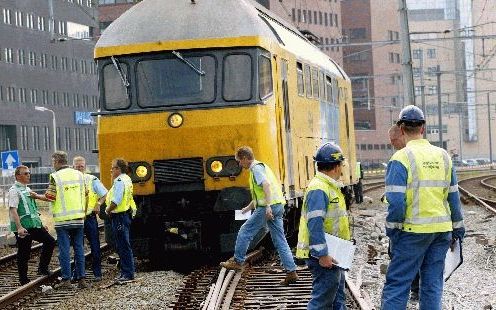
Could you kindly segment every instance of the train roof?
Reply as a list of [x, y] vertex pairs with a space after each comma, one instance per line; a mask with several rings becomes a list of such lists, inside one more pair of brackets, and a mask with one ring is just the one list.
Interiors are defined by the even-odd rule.
[[[343, 70], [328, 56], [323, 53], [303, 36], [296, 28], [256, 2], [251, 0], [145, 0], [132, 7], [112, 23], [102, 34], [96, 45], [95, 52], [95, 58], [113, 55], [125, 54], [122, 49], [118, 50], [114, 47], [123, 46], [132, 46], [144, 44], [153, 44], [155, 51], [168, 49], [164, 46], [160, 49], [164, 42], [249, 37], [262, 37], [279, 44], [302, 60], [319, 65], [334, 74], [348, 79]], [[219, 26], [219, 21], [223, 22]]]

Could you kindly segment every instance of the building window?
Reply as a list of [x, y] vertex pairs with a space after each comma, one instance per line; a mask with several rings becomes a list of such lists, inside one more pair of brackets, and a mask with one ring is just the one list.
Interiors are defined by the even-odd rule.
[[319, 13], [319, 24], [322, 25], [323, 20], [323, 16], [321, 11], [317, 12]]
[[5, 48], [5, 62], [8, 63], [14, 63], [14, 56], [13, 49], [11, 48]]
[[65, 144], [65, 149], [68, 150], [72, 150], [72, 145], [71, 132], [71, 128], [64, 128]]
[[436, 49], [427, 49], [427, 57], [431, 59], [432, 59], [436, 58]]
[[30, 51], [29, 54], [29, 65], [34, 66], [36, 66], [36, 53], [32, 51]]
[[34, 14], [30, 13], [29, 12], [26, 16], [27, 26], [26, 24], [27, 28], [31, 29], [35, 29], [34, 24], [35, 26], [34, 21]]
[[22, 103], [26, 103], [27, 101], [26, 92], [26, 88], [20, 88], [18, 89], [19, 97], [19, 102]]
[[37, 104], [38, 102], [38, 90], [36, 89], [31, 89], [30, 93], [31, 101], [32, 104]]
[[7, 87], [7, 101], [11, 102], [15, 102], [16, 100], [16, 96], [15, 87], [11, 86], [9, 87]]
[[427, 68], [427, 73], [430, 75], [435, 75], [438, 71], [438, 70], [437, 66], [432, 66]]
[[23, 27], [24, 25], [24, 14], [22, 12], [18, 11], [16, 11], [15, 14], [15, 22], [16, 26]]
[[40, 130], [39, 126], [34, 126], [32, 127], [33, 145], [33, 149], [36, 150], [40, 150]]
[[367, 144], [367, 148], [368, 150], [372, 150], [373, 149], [373, 145], [371, 144]]
[[43, 68], [47, 68], [48, 66], [48, 55], [44, 53], [42, 53], [40, 57], [40, 66]]
[[45, 31], [46, 29], [46, 24], [45, 17], [38, 16], [37, 19], [37, 25], [39, 30], [41, 31]]
[[364, 28], [351, 28], [353, 29], [349, 29], [349, 35], [350, 39], [365, 39], [366, 37], [366, 29]]
[[308, 13], [308, 23], [311, 24], [312, 24], [312, 11], [309, 10]]
[[303, 21], [302, 19], [303, 23], [307, 23], [307, 10], [303, 10]]
[[298, 9], [297, 12], [298, 16], [297, 14], [298, 19], [297, 17], [298, 23], [302, 22], [301, 21], [301, 17], [302, 19], [301, 13], [301, 9]]
[[317, 11], [312, 12], [314, 13], [314, 23], [317, 24], [318, 23], [317, 19], [318, 21], [318, 16]]
[[3, 12], [3, 20], [5, 24], [11, 24], [11, 11], [9, 9], [5, 9], [4, 7]]
[[437, 94], [437, 86], [433, 85], [434, 86], [429, 86], [429, 94], [431, 94], [432, 95]]
[[333, 19], [333, 13], [329, 13], [329, 25], [331, 28], [334, 24]]
[[49, 150], [50, 148], [50, 133], [49, 128], [48, 126], [44, 126], [44, 141], [43, 146], [44, 144], [44, 150]]
[[422, 51], [423, 53], [422, 49], [415, 49], [412, 51], [412, 55], [413, 59], [420, 59], [422, 56]]
[[28, 127], [24, 125], [23, 125], [19, 127], [21, 127], [21, 149], [24, 150], [28, 150], [29, 146], [28, 139]]
[[329, 42], [329, 38], [325, 38], [325, 42], [326, 46], [325, 48], [328, 52], [329, 50], [329, 46], [328, 48]]
[[295, 16], [296, 12], [295, 8], [292, 8], [292, 21], [295, 22], [296, 20], [296, 14]]
[[366, 150], [367, 146], [366, 144], [360, 144], [360, 150]]
[[52, 70], [57, 70], [58, 68], [58, 57], [54, 55], [52, 55], [51, 58], [51, 66]]
[[334, 15], [335, 19], [334, 25], [337, 27], [338, 27], [338, 15], [336, 14]]
[[[324, 13], [324, 25], [327, 26], [328, 26], [328, 13]], [[332, 16], [331, 17], [332, 19]]]

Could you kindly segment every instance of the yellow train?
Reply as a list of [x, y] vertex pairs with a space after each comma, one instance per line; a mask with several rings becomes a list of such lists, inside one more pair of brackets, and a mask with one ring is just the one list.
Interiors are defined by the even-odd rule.
[[342, 181], [350, 185], [356, 183], [355, 166], [355, 147], [350, 79], [336, 63], [307, 40], [297, 29], [255, 2], [248, 0], [145, 0], [131, 8], [105, 30], [94, 49], [98, 66], [101, 110], [98, 114], [98, 142], [103, 184], [110, 186], [110, 165], [113, 158], [122, 157], [129, 161], [138, 211], [131, 230], [135, 253], [139, 256], [177, 250], [199, 250], [228, 252], [233, 250], [236, 234], [243, 221], [235, 221], [234, 213], [250, 201], [247, 173], [241, 171], [233, 157], [236, 148], [246, 144], [253, 148], [256, 158], [269, 164], [281, 182], [288, 203], [286, 224], [289, 232], [293, 231], [298, 222], [297, 213], [307, 184], [315, 172], [312, 156], [321, 142], [334, 141], [340, 144], [348, 160]]

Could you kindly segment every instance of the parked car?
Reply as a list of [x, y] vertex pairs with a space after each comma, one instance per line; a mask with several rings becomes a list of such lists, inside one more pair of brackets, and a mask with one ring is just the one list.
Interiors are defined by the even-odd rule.
[[491, 163], [490, 159], [486, 158], [476, 158], [475, 161], [480, 165], [484, 165], [489, 164]]
[[457, 167], [461, 167], [466, 166], [465, 163], [464, 164], [462, 160], [452, 160], [453, 166]]
[[467, 160], [462, 160], [463, 163], [467, 166], [477, 166], [478, 164], [478, 162], [474, 159], [465, 159]]

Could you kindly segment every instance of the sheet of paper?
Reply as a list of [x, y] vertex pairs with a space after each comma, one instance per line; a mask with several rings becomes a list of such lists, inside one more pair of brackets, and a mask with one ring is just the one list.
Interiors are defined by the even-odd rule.
[[457, 239], [455, 242], [455, 246], [453, 251], [450, 250], [452, 249], [448, 249], [445, 260], [445, 266], [443, 275], [444, 277], [444, 281], [446, 281], [457, 268], [462, 264], [463, 260], [462, 249], [460, 240]]
[[243, 214], [241, 211], [242, 210], [235, 210], [235, 220], [237, 221], [242, 220], [246, 220], [250, 217], [252, 212], [251, 210]]
[[328, 249], [328, 254], [332, 257], [338, 262], [336, 265], [344, 269], [351, 269], [354, 254], [356, 247], [353, 242], [338, 238], [338, 237], [325, 233], [325, 236]]

